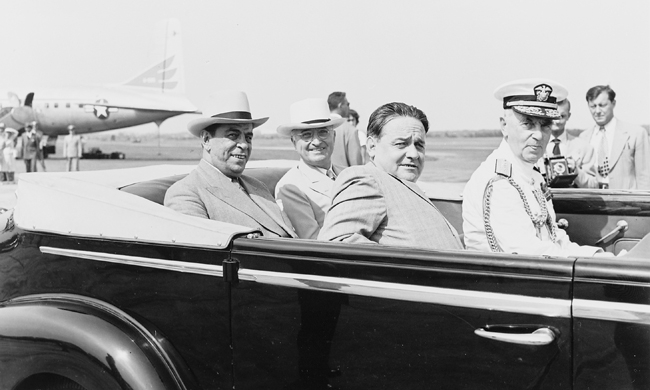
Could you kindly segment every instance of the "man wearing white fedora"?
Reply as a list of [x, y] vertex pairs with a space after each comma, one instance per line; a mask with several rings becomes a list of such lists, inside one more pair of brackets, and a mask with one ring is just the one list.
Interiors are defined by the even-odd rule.
[[296, 231], [299, 238], [316, 239], [331, 203], [331, 191], [335, 178], [345, 167], [332, 166], [332, 157], [336, 136], [334, 129], [346, 120], [342, 118], [330, 118], [328, 104], [324, 99], [312, 98], [299, 101], [291, 105], [290, 110], [291, 123], [282, 125], [277, 128], [277, 132], [282, 136], [289, 137], [300, 157], [298, 165], [287, 172], [277, 184], [275, 194], [278, 204], [288, 216]]
[[188, 125], [189, 132], [199, 138], [202, 146], [202, 157], [196, 169], [187, 176], [170, 187], [165, 196], [164, 205], [185, 214], [259, 229], [265, 237], [296, 237], [289, 220], [283, 214], [266, 186], [258, 180], [242, 174], [252, 151], [253, 128], [266, 122], [268, 118], [252, 119], [247, 96], [242, 92], [223, 91], [210, 97], [202, 112], [208, 116], [193, 120]]

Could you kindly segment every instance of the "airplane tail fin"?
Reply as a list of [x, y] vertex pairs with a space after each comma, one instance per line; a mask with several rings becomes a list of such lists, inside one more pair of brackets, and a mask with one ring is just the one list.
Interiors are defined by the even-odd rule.
[[154, 32], [154, 48], [151, 56], [153, 65], [138, 76], [123, 84], [127, 86], [143, 87], [153, 90], [157, 90], [162, 93], [177, 93], [184, 94], [185, 90], [184, 69], [184, 63], [182, 53], [182, 48], [180, 22], [176, 19], [167, 19], [157, 23]]

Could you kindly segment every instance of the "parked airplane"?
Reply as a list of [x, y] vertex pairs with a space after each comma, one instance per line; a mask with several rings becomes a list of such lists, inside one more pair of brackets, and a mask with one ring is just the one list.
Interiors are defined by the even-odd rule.
[[[37, 89], [21, 92], [20, 88], [0, 93], [0, 122], [9, 128], [22, 129], [27, 122], [38, 121], [38, 127], [47, 137], [48, 151], [53, 154], [57, 136], [68, 133], [67, 127], [73, 124], [78, 134], [97, 132], [122, 128], [153, 122], [159, 126], [165, 119], [187, 113], [200, 113], [197, 109], [184, 95], [184, 67], [181, 48], [180, 22], [174, 18], [158, 23], [155, 36], [156, 42], [155, 53], [160, 54], [156, 63], [136, 77], [124, 84], [47, 89]], [[24, 101], [19, 99], [25, 95]]]

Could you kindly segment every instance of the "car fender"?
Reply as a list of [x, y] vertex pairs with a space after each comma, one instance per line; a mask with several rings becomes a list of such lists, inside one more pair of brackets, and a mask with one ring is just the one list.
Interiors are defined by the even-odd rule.
[[195, 389], [194, 381], [189, 370], [166, 339], [149, 325], [145, 326], [126, 313], [107, 303], [86, 297], [67, 294], [43, 294], [16, 298], [0, 305], [0, 388], [14, 388], [26, 379], [38, 374], [53, 374], [70, 379], [87, 389]]

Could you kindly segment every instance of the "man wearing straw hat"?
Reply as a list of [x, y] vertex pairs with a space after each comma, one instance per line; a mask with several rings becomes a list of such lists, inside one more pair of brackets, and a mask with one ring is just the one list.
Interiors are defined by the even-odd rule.
[[202, 112], [208, 116], [193, 120], [188, 125], [189, 132], [199, 138], [202, 146], [202, 157], [196, 169], [187, 176], [170, 187], [165, 196], [164, 205], [185, 214], [251, 227], [260, 230], [265, 237], [296, 237], [293, 228], [276, 203], [267, 187], [262, 182], [242, 174], [252, 151], [253, 128], [266, 122], [268, 118], [252, 119], [246, 94], [242, 92], [224, 91], [210, 97]]
[[322, 225], [331, 201], [331, 191], [335, 178], [345, 168], [332, 165], [332, 156], [336, 135], [333, 128], [344, 122], [343, 118], [330, 118], [327, 102], [323, 99], [314, 98], [302, 100], [291, 105], [290, 110], [291, 123], [279, 126], [277, 131], [281, 136], [289, 137], [300, 157], [298, 165], [287, 172], [277, 184], [275, 195], [278, 203], [291, 221], [299, 238], [316, 239]]

